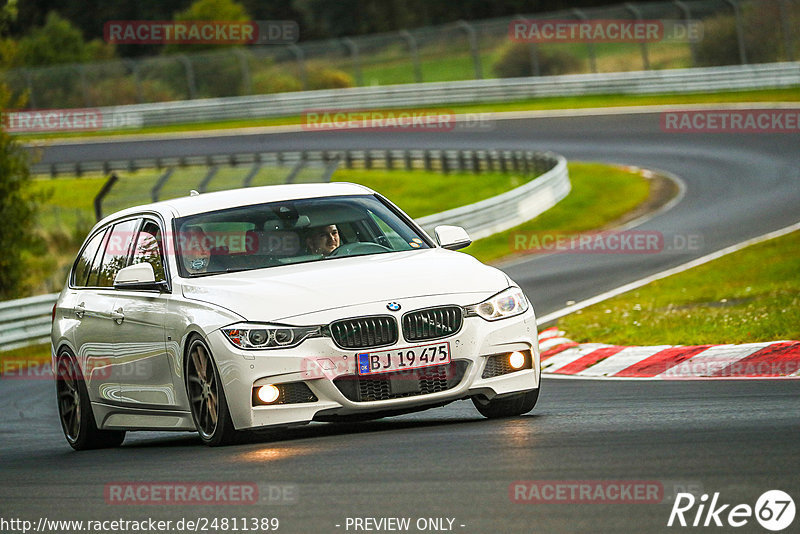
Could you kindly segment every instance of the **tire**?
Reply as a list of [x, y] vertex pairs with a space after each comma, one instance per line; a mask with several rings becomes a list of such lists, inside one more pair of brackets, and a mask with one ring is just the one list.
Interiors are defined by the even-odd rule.
[[121, 445], [124, 440], [126, 432], [115, 430], [99, 430], [96, 425], [83, 375], [73, 355], [63, 348], [57, 359], [56, 374], [56, 392], [59, 417], [65, 437], [72, 448], [76, 450], [84, 450], [115, 447]]
[[210, 351], [204, 341], [198, 337], [192, 337], [188, 343], [186, 355], [185, 376], [186, 388], [190, 404], [193, 421], [203, 443], [209, 446], [220, 446], [234, 443], [241, 437], [242, 433], [236, 431], [233, 425], [221, 381]]
[[473, 397], [472, 400], [476, 408], [484, 417], [491, 418], [511, 417], [521, 415], [530, 412], [536, 405], [539, 395], [540, 388], [498, 399], [487, 400], [482, 397]]

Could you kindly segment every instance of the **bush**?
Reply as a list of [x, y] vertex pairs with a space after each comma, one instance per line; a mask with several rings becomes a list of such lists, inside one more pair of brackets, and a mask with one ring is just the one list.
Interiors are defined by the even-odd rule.
[[[278, 66], [271, 66], [252, 75], [252, 80], [254, 93], [258, 94], [290, 92], [303, 90], [302, 83], [296, 76], [286, 73]], [[352, 77], [343, 71], [312, 64], [306, 64], [307, 74], [308, 90], [328, 89], [353, 87], [355, 85]]]
[[354, 87], [355, 85], [353, 78], [345, 72], [340, 70], [313, 64], [307, 64], [307, 77], [309, 90], [342, 88]]
[[[499, 59], [493, 64], [492, 69], [497, 77], [522, 77], [534, 75], [531, 57], [530, 44], [522, 42], [513, 42], [506, 45], [501, 51]], [[581, 71], [581, 61], [566, 51], [550, 48], [537, 47], [537, 56], [541, 75], [555, 75]]]
[[[94, 106], [105, 106], [135, 104], [140, 103], [135, 81], [131, 76], [122, 78], [110, 78], [91, 84], [88, 91], [90, 100]], [[178, 100], [178, 96], [163, 81], [151, 80], [142, 80], [141, 85], [142, 98], [144, 102], [161, 102]]]
[[[29, 193], [28, 188], [31, 178], [29, 167], [29, 155], [22, 145], [0, 128], [0, 217], [6, 224], [0, 224], [0, 300], [20, 297], [24, 290], [23, 286], [27, 270], [25, 259], [27, 254], [40, 245], [31, 230], [34, 225], [39, 199]], [[9, 109], [9, 94], [4, 85], [0, 85], [0, 108]], [[14, 107], [19, 103], [13, 103]]]
[[257, 94], [290, 92], [303, 90], [300, 81], [294, 76], [280, 72], [278, 68], [272, 68], [267, 70], [256, 73], [252, 76], [253, 91]]

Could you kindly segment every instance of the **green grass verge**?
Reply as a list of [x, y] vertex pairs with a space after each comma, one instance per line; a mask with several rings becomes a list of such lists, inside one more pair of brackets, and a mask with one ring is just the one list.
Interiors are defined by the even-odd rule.
[[521, 233], [528, 235], [534, 232], [571, 233], [603, 228], [635, 208], [647, 199], [650, 191], [648, 182], [636, 172], [603, 164], [572, 162], [568, 166], [572, 189], [569, 195], [552, 208], [533, 220], [514, 228], [477, 241], [463, 250], [484, 262], [498, 260], [518, 252], [514, 250], [514, 236]]
[[[629, 106], [730, 103], [743, 102], [800, 102], [800, 88], [779, 89], [709, 93], [646, 95], [598, 95], [567, 97], [549, 97], [502, 103], [485, 103], [458, 105], [426, 106], [426, 108], [438, 108], [463, 113], [550, 110]], [[24, 140], [121, 135], [147, 134], [252, 127], [262, 127], [284, 125], [296, 125], [301, 123], [301, 116], [293, 116], [208, 122], [148, 127], [134, 130], [130, 129], [107, 131], [40, 134], [18, 134], [18, 138]]]
[[[39, 344], [7, 351], [0, 351], [0, 374], [13, 376], [18, 370], [50, 362], [51, 354], [50, 343]], [[47, 378], [43, 376], [40, 378]]]
[[574, 313], [559, 320], [558, 327], [566, 331], [570, 338], [580, 342], [597, 342], [626, 345], [745, 343], [800, 339], [800, 231], [788, 235], [749, 247], [706, 264], [652, 283], [641, 288]]

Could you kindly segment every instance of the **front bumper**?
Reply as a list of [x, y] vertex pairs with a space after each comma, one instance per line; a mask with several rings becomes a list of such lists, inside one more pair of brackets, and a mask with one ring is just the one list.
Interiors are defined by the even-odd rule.
[[[333, 380], [356, 375], [356, 354], [366, 350], [348, 350], [337, 347], [330, 338], [312, 338], [291, 349], [257, 351], [244, 351], [233, 346], [218, 329], [206, 337], [217, 364], [234, 426], [238, 429], [288, 425], [309, 422], [315, 419], [407, 411], [440, 405], [456, 400], [481, 395], [488, 398], [539, 388], [540, 364], [535, 317], [531, 308], [525, 314], [491, 323], [479, 317], [466, 317], [461, 330], [456, 335], [435, 342], [449, 341], [452, 360], [465, 370], [457, 383], [444, 391], [373, 401], [357, 402], [349, 399]], [[252, 396], [253, 386], [301, 382], [307, 385], [316, 398], [314, 402], [253, 406]], [[481, 377], [488, 357], [514, 351], [531, 351], [532, 368], [488, 378]], [[401, 336], [397, 344], [375, 350], [412, 347], [434, 342], [405, 342]]]

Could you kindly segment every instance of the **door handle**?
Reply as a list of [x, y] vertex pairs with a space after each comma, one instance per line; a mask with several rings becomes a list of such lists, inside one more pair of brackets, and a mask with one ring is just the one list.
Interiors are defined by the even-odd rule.
[[125, 316], [123, 312], [123, 308], [119, 308], [111, 312], [111, 317], [116, 323], [120, 325], [123, 323]]
[[82, 302], [75, 306], [75, 307], [73, 311], [78, 318], [81, 319], [84, 317], [85, 311], [85, 304], [86, 303]]

